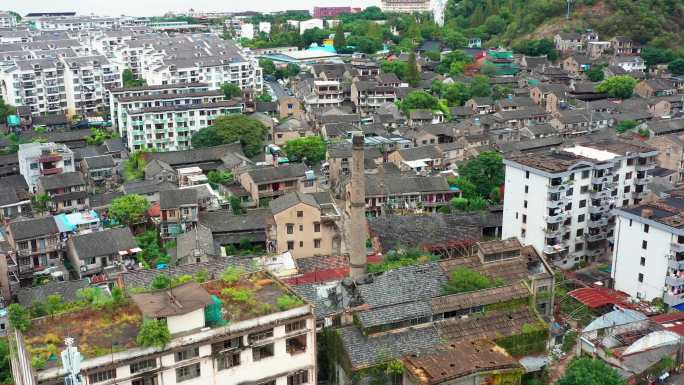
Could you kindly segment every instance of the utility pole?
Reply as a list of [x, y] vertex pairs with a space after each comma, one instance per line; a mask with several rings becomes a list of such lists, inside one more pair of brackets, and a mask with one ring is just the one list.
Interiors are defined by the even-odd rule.
[[566, 0], [567, 5], [567, 9], [566, 18], [568, 20], [570, 19], [571, 5], [571, 4], [573, 0]]

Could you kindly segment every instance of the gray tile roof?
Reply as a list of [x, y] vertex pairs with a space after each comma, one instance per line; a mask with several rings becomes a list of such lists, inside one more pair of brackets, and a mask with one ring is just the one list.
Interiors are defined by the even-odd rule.
[[191, 230], [178, 235], [176, 239], [177, 246], [176, 251], [176, 260], [180, 260], [186, 257], [192, 257], [195, 250], [200, 251], [204, 256], [208, 255], [212, 256], [217, 255], [217, 252], [211, 230], [207, 226], [199, 225]]
[[214, 162], [220, 162], [223, 157], [231, 153], [243, 155], [242, 149], [240, 143], [234, 143], [217, 146], [198, 149], [164, 152], [148, 153], [144, 156], [148, 162], [154, 159], [160, 160], [170, 165], [175, 168], [203, 163]]
[[378, 308], [374, 308], [356, 313], [357, 316], [363, 328], [369, 328], [424, 317], [432, 315], [432, 311], [430, 301], [423, 301], [409, 302]]
[[400, 332], [384, 334], [370, 337], [366, 336], [355, 326], [340, 328], [339, 332], [343, 347], [349, 358], [352, 368], [356, 370], [366, 367], [373, 366], [394, 359], [398, 359], [409, 354], [417, 354], [432, 348], [440, 342], [437, 330], [434, 326], [405, 330]]
[[103, 155], [99, 156], [91, 157], [84, 158], [85, 163], [86, 163], [89, 170], [95, 170], [100, 169], [113, 168], [115, 165], [114, 161], [111, 155]]
[[273, 200], [269, 202], [269, 206], [272, 213], [276, 214], [288, 209], [300, 203], [306, 204], [315, 208], [321, 208], [312, 194], [307, 194], [299, 192], [293, 192], [284, 195]]
[[139, 181], [124, 183], [123, 188], [125, 194], [151, 194], [169, 190], [177, 189], [179, 187], [177, 185], [169, 182], [158, 182], [154, 180], [145, 180], [143, 181]]
[[83, 280], [65, 281], [54, 281], [38, 286], [20, 289], [17, 293], [18, 300], [20, 304], [26, 307], [31, 306], [32, 303], [36, 301], [45, 301], [49, 295], [60, 295], [64, 302], [72, 302], [78, 299], [77, 295], [78, 291], [89, 286], [89, 279], [81, 279]]
[[226, 258], [219, 258], [204, 262], [179, 266], [172, 266], [163, 270], [145, 269], [129, 272], [122, 273], [120, 276], [125, 287], [128, 291], [132, 288], [148, 288], [155, 277], [159, 274], [164, 274], [170, 277], [176, 277], [186, 275], [193, 275], [201, 271], [207, 272], [210, 279], [215, 279], [219, 277], [220, 273], [228, 267], [233, 266], [238, 266], [243, 268], [247, 272], [253, 271], [252, 260], [232, 257]]
[[75, 249], [79, 258], [82, 259], [93, 257], [117, 255], [119, 251], [129, 250], [138, 246], [136, 241], [128, 227], [99, 231], [87, 234], [83, 234], [70, 237], [68, 241]]
[[292, 164], [275, 167], [275, 166], [256, 167], [251, 169], [247, 172], [255, 183], [259, 184], [273, 182], [296, 179], [303, 177], [308, 168], [304, 163], [294, 163]]
[[448, 279], [438, 263], [431, 262], [425, 264], [402, 267], [382, 273], [374, 277], [373, 282], [359, 285], [358, 290], [363, 300], [371, 308], [377, 308], [401, 303], [424, 300], [438, 296], [442, 294], [442, 288]]
[[198, 194], [197, 190], [193, 189], [176, 189], [174, 190], [169, 190], [161, 191], [159, 199], [160, 203], [161, 210], [178, 208], [182, 206], [189, 205], [198, 205]]
[[200, 212], [198, 222], [210, 228], [214, 234], [240, 232], [255, 230], [265, 230], [266, 225], [265, 222], [267, 217], [271, 216], [270, 209], [257, 209], [253, 210], [248, 210], [244, 215], [234, 215], [229, 211]]
[[113, 199], [120, 197], [124, 195], [122, 192], [106, 192], [108, 193], [97, 194], [89, 196], [89, 201], [91, 208], [96, 209], [96, 208], [105, 207], [110, 205]]
[[82, 185], [85, 185], [85, 181], [82, 174], [79, 172], [76, 171], [72, 172], [67, 172], [59, 174], [47, 176], [43, 176], [39, 178], [39, 183], [43, 188], [45, 190], [50, 190], [63, 188]]
[[47, 217], [17, 220], [10, 223], [9, 227], [13, 240], [17, 241], [36, 238], [52, 234], [58, 234], [59, 230], [53, 216], [47, 216]]
[[425, 145], [427, 146], [422, 146], [405, 149], [398, 150], [398, 151], [402, 158], [406, 161], [412, 161], [426, 159], [437, 159], [441, 158], [441, 153], [435, 145]]
[[428, 192], [446, 192], [450, 191], [446, 178], [442, 176], [414, 177], [407, 177], [399, 175], [383, 175], [378, 174], [374, 175], [366, 175], [365, 190], [366, 188], [366, 196], [370, 196], [404, 194]]

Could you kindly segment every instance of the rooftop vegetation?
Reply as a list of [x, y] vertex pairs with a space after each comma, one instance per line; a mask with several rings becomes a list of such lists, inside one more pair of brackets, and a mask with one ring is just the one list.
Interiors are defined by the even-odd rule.
[[443, 289], [445, 294], [454, 294], [470, 292], [495, 287], [503, 286], [504, 282], [499, 278], [490, 278], [469, 268], [461, 267], [452, 272], [448, 283], [444, 285]]

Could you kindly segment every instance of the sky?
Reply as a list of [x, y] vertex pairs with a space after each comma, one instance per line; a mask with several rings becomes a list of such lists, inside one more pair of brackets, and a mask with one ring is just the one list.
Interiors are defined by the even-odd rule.
[[169, 11], [186, 11], [192, 8], [198, 11], [273, 11], [289, 9], [307, 9], [312, 10], [314, 6], [353, 6], [364, 7], [372, 5], [379, 5], [381, 0], [230, 0], [96, 0], [2, 0], [1, 10], [12, 10], [24, 15], [29, 12], [48, 11], [74, 11], [81, 15], [92, 14], [110, 16], [117, 16], [123, 14], [134, 16], [147, 16], [160, 15]]

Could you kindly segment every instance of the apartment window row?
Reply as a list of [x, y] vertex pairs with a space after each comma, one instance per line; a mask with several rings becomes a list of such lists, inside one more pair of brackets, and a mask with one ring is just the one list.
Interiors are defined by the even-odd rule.
[[194, 364], [182, 367], [176, 369], [176, 382], [180, 382], [189, 380], [195, 378], [199, 377], [201, 374], [200, 363]]
[[88, 375], [89, 382], [92, 384], [96, 383], [103, 382], [113, 379], [116, 377], [116, 370], [114, 369], [110, 369], [101, 371]]
[[156, 359], [148, 359], [150, 360], [146, 360], [134, 363], [130, 365], [130, 372], [132, 373], [136, 373], [156, 368], [157, 366]]
[[195, 347], [193, 348], [192, 348], [181, 351], [175, 353], [175, 362], [178, 362], [194, 358], [199, 356], [199, 347]]
[[[314, 239], [313, 242], [314, 248], [321, 248], [322, 243], [322, 239]], [[287, 250], [294, 250], [295, 248], [295, 242], [293, 241], [287, 241]], [[303, 241], [299, 241], [299, 247], [302, 248], [304, 247], [304, 243]]]

